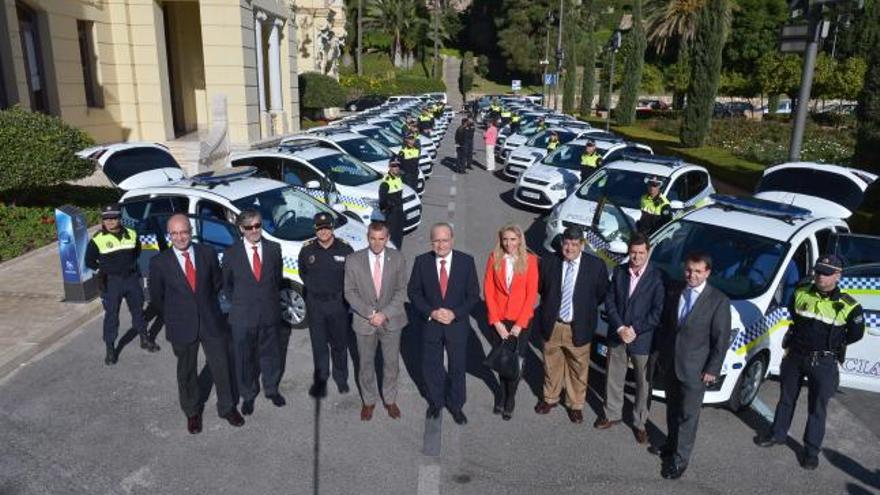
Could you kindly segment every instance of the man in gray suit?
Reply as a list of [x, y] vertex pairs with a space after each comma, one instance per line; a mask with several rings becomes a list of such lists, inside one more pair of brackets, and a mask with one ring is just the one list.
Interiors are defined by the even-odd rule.
[[729, 299], [721, 292], [707, 283], [712, 267], [711, 257], [703, 253], [689, 253], [685, 260], [684, 277], [686, 284], [672, 289], [667, 296], [661, 333], [658, 344], [661, 371], [664, 378], [667, 402], [667, 418], [668, 436], [667, 443], [658, 450], [664, 460], [661, 475], [668, 479], [679, 479], [688, 465], [695, 440], [700, 412], [706, 388], [716, 381], [719, 375], [729, 342], [731, 318]]
[[378, 346], [381, 342], [384, 367], [382, 388], [385, 407], [391, 419], [399, 419], [401, 414], [396, 402], [401, 330], [408, 322], [404, 306], [407, 288], [406, 263], [401, 252], [386, 247], [389, 237], [389, 230], [384, 222], [372, 222], [368, 229], [368, 248], [350, 254], [346, 259], [344, 295], [353, 312], [353, 329], [356, 335], [360, 361], [358, 373], [363, 402], [360, 419], [367, 422], [371, 419], [379, 393], [376, 382], [375, 359]]

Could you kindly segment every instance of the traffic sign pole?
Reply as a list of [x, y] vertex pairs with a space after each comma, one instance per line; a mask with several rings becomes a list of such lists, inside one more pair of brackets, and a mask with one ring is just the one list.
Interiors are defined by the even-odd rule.
[[821, 10], [821, 5], [815, 5], [810, 7], [809, 18], [809, 30], [804, 53], [804, 62], [795, 116], [792, 129], [789, 153], [789, 161], [799, 161], [801, 153], [806, 122], [808, 114], [811, 91], [818, 49], [818, 44], [820, 36]]

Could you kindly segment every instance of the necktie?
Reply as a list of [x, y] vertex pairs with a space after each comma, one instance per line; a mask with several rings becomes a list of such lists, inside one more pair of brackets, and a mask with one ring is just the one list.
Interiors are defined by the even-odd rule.
[[196, 288], [196, 272], [188, 251], [182, 253], [185, 259], [185, 274], [187, 281], [193, 292], [195, 292]]
[[682, 294], [684, 301], [682, 307], [681, 313], [679, 316], [679, 324], [682, 325], [686, 320], [692, 307], [693, 292], [691, 288], [686, 288]]
[[381, 293], [382, 277], [382, 269], [380, 261], [380, 257], [377, 255], [375, 258], [373, 273], [373, 281], [375, 292], [377, 299], [379, 298]]
[[253, 258], [252, 262], [255, 279], [259, 282], [261, 278], [261, 269], [262, 271], [261, 261], [258, 250], [258, 246], [252, 246], [253, 252]]
[[569, 260], [566, 264], [566, 270], [563, 282], [561, 306], [559, 316], [563, 321], [570, 322], [572, 319], [572, 304], [574, 285], [574, 262]]
[[639, 271], [635, 273], [631, 273], [628, 296], [630, 296], [631, 297], [637, 285], [640, 275]]
[[448, 273], [446, 267], [446, 260], [441, 258], [440, 262], [441, 266], [440, 271], [440, 275], [439, 279], [441, 292], [441, 298], [445, 298], [447, 290], [448, 280]]

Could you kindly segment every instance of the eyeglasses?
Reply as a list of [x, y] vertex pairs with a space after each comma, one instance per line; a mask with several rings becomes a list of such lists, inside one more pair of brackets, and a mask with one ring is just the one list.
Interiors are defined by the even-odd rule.
[[251, 231], [256, 230], [261, 228], [262, 224], [260, 223], [256, 223], [252, 225], [243, 225], [242, 228], [246, 231]]

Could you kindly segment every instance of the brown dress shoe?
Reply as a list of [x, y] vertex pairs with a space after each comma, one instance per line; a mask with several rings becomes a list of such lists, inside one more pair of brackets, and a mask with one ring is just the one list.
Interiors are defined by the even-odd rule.
[[393, 419], [399, 419], [401, 416], [401, 412], [399, 408], [396, 403], [386, 404], [385, 407], [387, 412], [389, 416]]
[[646, 444], [648, 441], [648, 435], [646, 430], [644, 429], [636, 429], [635, 431], [635, 435], [637, 443], [642, 444]]
[[374, 409], [376, 405], [363, 405], [361, 410], [360, 417], [361, 421], [368, 421], [372, 419]]
[[572, 423], [579, 424], [583, 422], [583, 414], [581, 410], [577, 410], [569, 409], [568, 412], [568, 417]]
[[227, 420], [229, 424], [235, 427], [240, 427], [244, 425], [245, 421], [237, 409], [233, 408], [233, 409], [222, 417]]
[[608, 429], [617, 424], [620, 423], [620, 420], [609, 420], [604, 417], [599, 417], [593, 424], [594, 428], [599, 429]]
[[187, 418], [187, 429], [190, 434], [199, 434], [202, 430], [202, 414], [198, 414]]
[[538, 403], [535, 407], [535, 412], [542, 415], [547, 414], [558, 405], [555, 403], [551, 404], [546, 402], [542, 400], [542, 401]]

